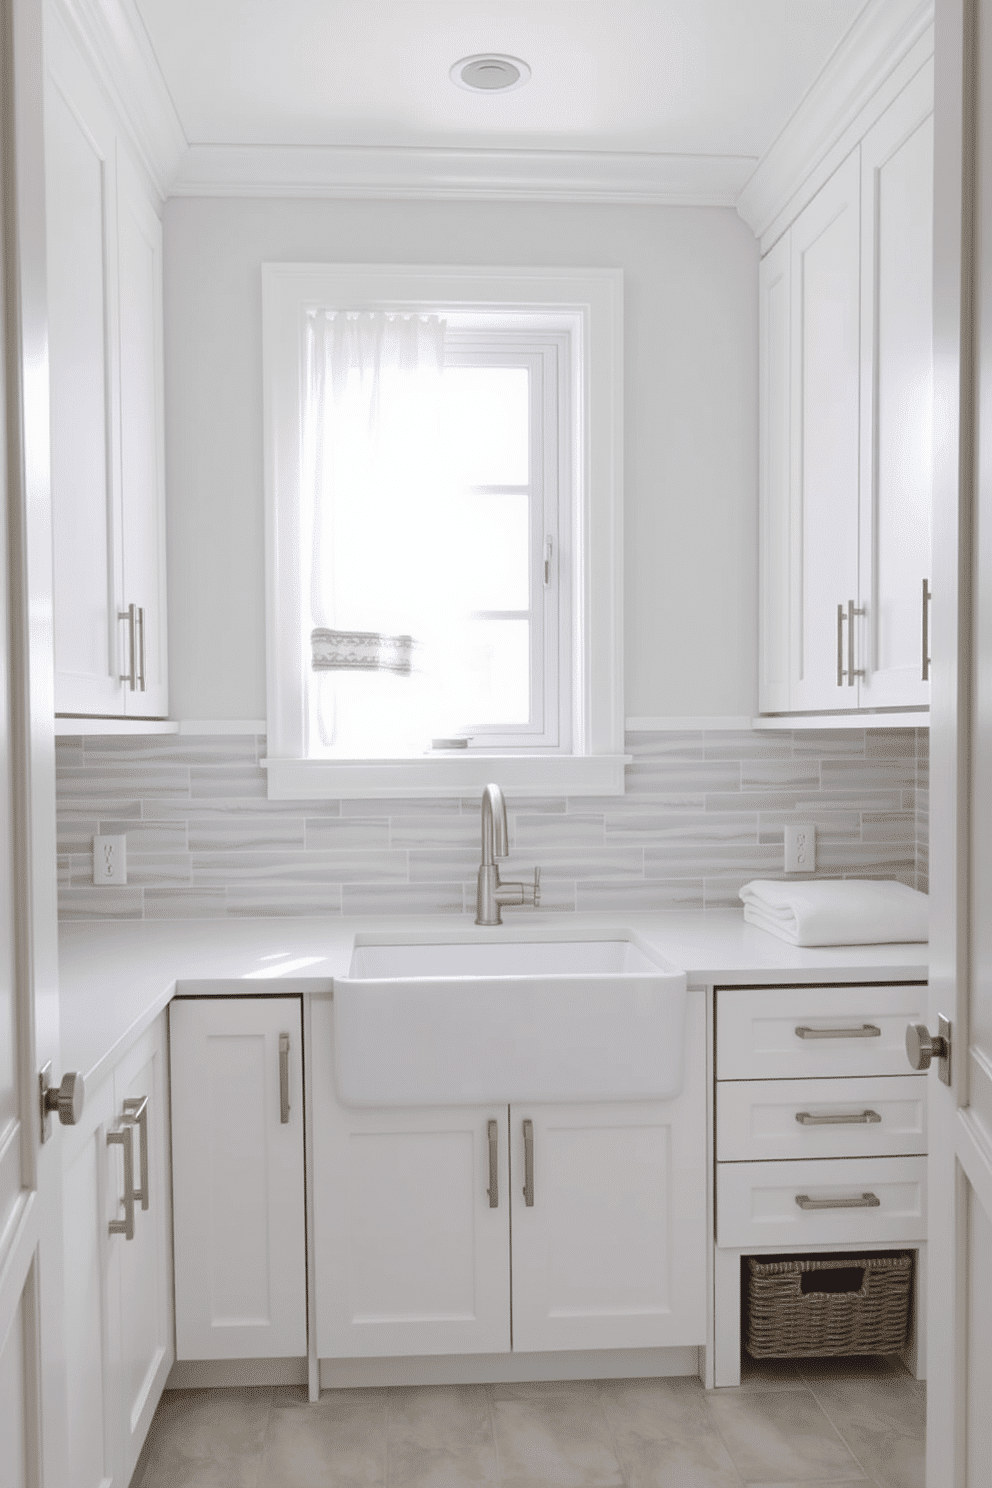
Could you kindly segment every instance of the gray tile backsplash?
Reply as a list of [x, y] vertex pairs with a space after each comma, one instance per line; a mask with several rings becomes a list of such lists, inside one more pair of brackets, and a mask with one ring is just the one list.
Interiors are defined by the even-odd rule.
[[[479, 803], [474, 799], [269, 802], [265, 793], [265, 737], [84, 736], [57, 740], [60, 915], [67, 920], [386, 913], [473, 913], [479, 850]], [[738, 906], [738, 888], [753, 877], [782, 877], [783, 827], [794, 820], [816, 823], [819, 877], [893, 877], [926, 891], [928, 884], [928, 731], [851, 729], [842, 731], [633, 733], [629, 735], [625, 797], [509, 799], [510, 855], [503, 876], [526, 879], [541, 865], [543, 908], [556, 911], [673, 909]], [[98, 831], [127, 834], [129, 885], [113, 890], [92, 885], [91, 839]]]

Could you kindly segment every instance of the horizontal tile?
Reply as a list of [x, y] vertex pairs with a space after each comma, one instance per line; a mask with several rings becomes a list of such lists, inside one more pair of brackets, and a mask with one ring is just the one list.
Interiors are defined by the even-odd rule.
[[72, 858], [67, 854], [58, 854], [56, 860], [56, 874], [58, 889], [70, 888], [71, 878]]
[[[68, 799], [113, 802], [122, 800], [168, 797], [188, 797], [190, 793], [190, 769], [186, 766], [150, 762], [146, 765], [109, 765], [98, 768], [74, 769], [63, 771], [59, 782], [60, 793]], [[112, 804], [107, 812], [101, 809], [100, 814], [114, 815], [125, 814]]]
[[158, 853], [132, 852], [129, 847], [126, 856], [126, 869], [129, 884], [144, 885], [173, 885], [190, 884], [192, 879], [190, 854], [186, 853]]
[[142, 918], [143, 890], [138, 887], [120, 887], [108, 888], [93, 886], [89, 888], [75, 887], [60, 890], [58, 897], [58, 917], [65, 920], [138, 919]]
[[674, 731], [630, 732], [625, 735], [625, 752], [633, 756], [635, 765], [643, 760], [667, 759], [682, 760], [703, 759], [704, 734], [701, 730], [693, 731]]
[[605, 823], [607, 839], [640, 841], [647, 845], [649, 838], [657, 841], [700, 845], [711, 844], [757, 842], [758, 815], [748, 812], [708, 813], [702, 810], [690, 813], [674, 811], [658, 812], [651, 807], [644, 807], [641, 813], [607, 814]]
[[[632, 794], [600, 797], [576, 798], [570, 805], [576, 810], [586, 813], [602, 811], [603, 815], [617, 818], [625, 816], [639, 817], [647, 813], [700, 813], [705, 810], [706, 794], [702, 791], [684, 793], [676, 791], [671, 793], [659, 792], [648, 795]], [[734, 795], [735, 802], [740, 797]]]
[[[425, 814], [392, 816], [389, 820], [390, 844], [394, 847], [446, 847], [481, 853], [481, 827], [479, 818], [447, 813], [432, 815]], [[386, 810], [392, 803], [379, 803]]]
[[656, 794], [673, 795], [737, 790], [740, 786], [741, 765], [718, 761], [688, 761], [684, 763], [667, 760], [647, 760], [626, 767], [625, 776], [626, 794], [651, 795]]
[[[743, 813], [758, 813], [770, 811], [793, 812], [803, 809], [810, 800], [809, 790], [784, 789], [778, 790], [751, 790], [734, 793], [719, 792], [708, 794], [704, 797], [706, 813], [726, 813], [738, 810]], [[898, 792], [889, 798], [898, 802]], [[850, 798], [845, 798], [846, 804], [851, 807]]]
[[206, 819], [199, 814], [188, 822], [188, 845], [192, 852], [222, 852], [237, 853], [259, 850], [302, 849], [306, 846], [305, 823], [302, 817], [255, 814], [245, 811], [234, 815], [219, 813]]
[[[130, 819], [140, 820], [142, 813], [142, 803], [138, 797], [117, 798], [111, 794], [103, 798], [88, 796], [76, 797], [66, 794], [59, 788], [57, 792], [57, 816], [60, 827], [62, 823], [97, 818]], [[188, 806], [188, 797], [182, 800], [182, 807]], [[162, 802], [163, 808], [172, 803]]]
[[[410, 882], [442, 883], [458, 880], [464, 883], [475, 882], [481, 858], [480, 847], [467, 847], [411, 848], [408, 853]], [[500, 865], [501, 876], [508, 881], [515, 877], [507, 860], [501, 860]]]
[[[640, 846], [608, 846], [597, 848], [575, 848], [546, 848], [536, 855], [536, 865], [550, 877], [568, 877], [579, 881], [590, 878], [603, 879], [643, 879], [643, 851]], [[532, 877], [535, 855], [520, 853], [520, 861], [512, 860], [501, 866], [501, 875], [507, 880], [518, 878], [525, 880]]]
[[555, 847], [595, 848], [604, 846], [604, 816], [596, 813], [569, 813], [565, 815], [545, 815], [517, 813], [514, 817], [511, 832], [512, 843], [516, 850], [523, 852], [533, 852]]
[[862, 841], [867, 842], [890, 842], [911, 843], [915, 842], [916, 830], [916, 820], [914, 812], [894, 813], [873, 813], [869, 812], [862, 815]]
[[60, 812], [57, 819], [57, 851], [65, 854], [92, 851], [92, 838], [100, 832], [100, 823], [98, 819], [82, 817], [78, 818], [66, 816]]
[[340, 884], [314, 885], [260, 885], [242, 886], [229, 886], [226, 891], [226, 912], [229, 916], [252, 917], [279, 916], [319, 916], [342, 913], [342, 888]]
[[708, 877], [704, 880], [703, 891], [703, 901], [705, 909], [740, 909], [743, 905], [738, 893], [743, 885], [756, 877], [777, 879], [784, 876], [780, 865], [776, 872], [764, 871], [759, 875], [753, 873]]
[[[401, 885], [348, 883], [342, 889], [342, 906], [345, 914], [462, 914], [467, 904], [461, 883], [435, 884], [405, 884]], [[474, 894], [470, 903], [474, 915]]]
[[807, 792], [818, 787], [820, 782], [820, 764], [819, 760], [795, 759], [781, 760], [747, 759], [741, 762], [741, 792], [758, 789], [794, 789]]
[[867, 760], [859, 761], [828, 759], [822, 761], [820, 768], [821, 786], [823, 790], [856, 790], [869, 792], [885, 789], [900, 789], [913, 787], [915, 783], [915, 766], [913, 760]]
[[130, 764], [160, 761], [175, 764], [189, 764], [206, 763], [228, 765], [250, 762], [256, 764], [256, 750], [253, 736], [228, 735], [220, 736], [189, 736], [137, 735], [109, 736], [86, 736], [84, 754], [88, 765], [104, 766], [110, 763]]
[[223, 794], [215, 798], [191, 798], [185, 801], [166, 801], [150, 803], [144, 809], [145, 818], [170, 819], [181, 817], [191, 822], [228, 821], [233, 823], [244, 817], [274, 816], [303, 820], [315, 816], [340, 816], [340, 803], [336, 801], [310, 803], [269, 800], [265, 795], [230, 796]]
[[167, 887], [157, 887], [144, 890], [145, 919], [209, 918], [223, 916], [227, 910], [224, 888], [208, 889], [193, 887], [187, 889]]
[[390, 845], [390, 827], [388, 819], [384, 816], [377, 819], [365, 818], [332, 818], [306, 820], [305, 845], [308, 850], [319, 850], [323, 849], [368, 851], [388, 849]]
[[746, 872], [750, 877], [763, 877], [766, 869], [782, 867], [782, 851], [774, 844], [769, 845], [728, 843], [707, 844], [701, 849], [685, 843], [669, 843], [645, 848], [644, 857], [644, 873], [646, 878], [673, 878], [682, 873], [689, 877], [703, 878], [728, 873]]
[[407, 856], [405, 852], [380, 851], [319, 852], [262, 851], [239, 853], [193, 853], [192, 860], [194, 884], [205, 885], [253, 882], [340, 883], [344, 882], [405, 881], [407, 877]]
[[704, 759], [709, 760], [744, 760], [754, 758], [769, 760], [786, 760], [793, 756], [792, 738], [788, 733], [778, 734], [771, 738], [752, 733], [724, 733], [715, 731], [704, 736]]
[[840, 729], [797, 729], [792, 732], [793, 748], [795, 755], [825, 757], [829, 756], [864, 757], [867, 731], [860, 728]]
[[658, 912], [669, 910], [703, 908], [703, 880], [686, 878], [622, 884], [591, 881], [579, 882], [576, 887], [576, 907], [578, 911]]
[[872, 729], [866, 731], [865, 748], [865, 757], [871, 759], [915, 759], [917, 755], [916, 729]]
[[236, 797], [267, 797], [266, 775], [264, 770], [255, 765], [247, 763], [242, 765], [219, 766], [194, 765], [189, 768], [191, 797], [195, 799], [229, 796]]
[[828, 870], [838, 871], [868, 868], [887, 869], [891, 866], [911, 867], [915, 865], [915, 851], [911, 842], [837, 843], [825, 841], [817, 846], [817, 869], [824, 871]]
[[99, 825], [101, 834], [110, 835], [121, 833], [125, 835], [128, 858], [134, 853], [159, 852], [184, 852], [187, 848], [187, 828], [184, 820], [165, 821], [145, 820], [136, 822], [102, 819]]
[[82, 739], [78, 737], [56, 737], [55, 742], [55, 749], [54, 753], [56, 772], [64, 768], [81, 767], [83, 763], [83, 748]]
[[341, 814], [345, 816], [355, 816], [367, 818], [388, 813], [389, 817], [428, 814], [460, 814], [461, 803], [457, 797], [419, 798], [382, 798], [345, 799], [340, 802]]

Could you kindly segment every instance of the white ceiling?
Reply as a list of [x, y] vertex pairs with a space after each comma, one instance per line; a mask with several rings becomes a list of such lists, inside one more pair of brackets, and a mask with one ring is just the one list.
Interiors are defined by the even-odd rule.
[[[858, 15], [875, 0], [135, 0], [189, 146], [258, 145], [637, 152], [654, 155], [762, 157]], [[462, 56], [487, 51], [505, 52], [527, 60], [533, 75], [528, 85], [503, 95], [469, 93], [451, 83], [448, 68]]]

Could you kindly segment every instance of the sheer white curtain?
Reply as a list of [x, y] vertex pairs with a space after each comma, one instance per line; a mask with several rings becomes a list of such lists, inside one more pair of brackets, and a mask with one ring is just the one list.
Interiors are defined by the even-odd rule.
[[303, 436], [302, 542], [303, 634], [301, 641], [310, 676], [309, 752], [370, 756], [423, 751], [438, 731], [437, 661], [455, 622], [449, 603], [455, 522], [440, 432], [445, 323], [437, 316], [318, 311], [308, 314]]

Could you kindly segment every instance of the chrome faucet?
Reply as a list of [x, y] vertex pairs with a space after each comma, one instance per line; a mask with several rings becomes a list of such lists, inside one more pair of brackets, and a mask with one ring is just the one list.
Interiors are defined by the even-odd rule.
[[501, 907], [505, 905], [540, 904], [540, 868], [535, 868], [533, 887], [521, 882], [501, 883], [496, 858], [508, 857], [508, 836], [505, 801], [500, 786], [490, 782], [483, 790], [481, 809], [482, 841], [482, 859], [478, 874], [476, 924], [484, 927], [502, 924]]

